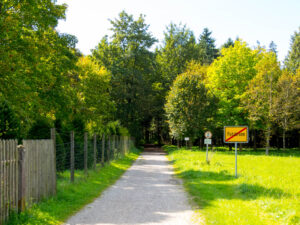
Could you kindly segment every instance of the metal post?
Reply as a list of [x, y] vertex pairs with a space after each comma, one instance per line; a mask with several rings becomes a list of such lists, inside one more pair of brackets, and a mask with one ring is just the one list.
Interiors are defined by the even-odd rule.
[[206, 161], [208, 164], [208, 144], [206, 144]]
[[237, 144], [235, 141], [235, 176], [237, 179]]

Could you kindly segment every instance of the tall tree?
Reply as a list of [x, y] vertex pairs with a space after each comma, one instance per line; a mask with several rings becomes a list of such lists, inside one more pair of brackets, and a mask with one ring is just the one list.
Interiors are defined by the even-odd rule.
[[298, 32], [296, 31], [293, 36], [292, 34], [290, 49], [287, 56], [285, 60], [285, 66], [288, 67], [286, 68], [294, 73], [296, 72], [296, 71], [300, 66], [300, 26], [298, 29]]
[[300, 68], [294, 76], [290, 71], [284, 70], [282, 74], [279, 78], [278, 82], [276, 86], [276, 95], [274, 101], [274, 118], [283, 131], [283, 150], [286, 146], [286, 132], [292, 129], [300, 126], [300, 104], [299, 106], [300, 98]]
[[155, 87], [157, 87], [156, 104], [157, 109], [155, 112], [154, 123], [159, 137], [159, 141], [162, 137], [167, 139], [169, 136], [168, 124], [165, 122], [167, 118], [165, 116], [164, 108], [166, 95], [170, 88], [174, 80], [180, 74], [184, 72], [188, 63], [192, 60], [197, 60], [199, 54], [197, 48], [195, 37], [192, 31], [184, 25], [177, 25], [172, 23], [166, 27], [164, 34], [164, 38], [162, 46], [158, 49], [156, 49], [156, 53], [157, 71], [158, 78], [156, 82]]
[[201, 35], [200, 36], [198, 45], [199, 49], [199, 53], [200, 61], [202, 64], [206, 64], [208, 65], [212, 63], [214, 59], [218, 57], [219, 55], [218, 49], [216, 48], [215, 43], [215, 39], [211, 37], [212, 32], [207, 29], [209, 28], [204, 28], [204, 29]]
[[171, 133], [172, 136], [179, 140], [185, 135], [190, 136], [193, 140], [196, 138], [202, 137], [204, 130], [211, 127], [216, 107], [217, 99], [205, 86], [205, 80], [207, 68], [202, 66], [196, 69], [195, 65], [191, 65], [192, 69], [185, 73], [179, 75], [174, 82], [168, 94], [165, 108]]
[[158, 51], [156, 60], [160, 66], [160, 71], [165, 82], [164, 86], [168, 89], [177, 75], [183, 73], [185, 69], [188, 62], [194, 59], [198, 59], [198, 54], [196, 46], [196, 41], [193, 32], [184, 25], [184, 26], [171, 23], [166, 29], [164, 33], [164, 39], [163, 44]]
[[95, 132], [103, 131], [104, 127], [107, 123], [113, 119], [112, 116], [115, 110], [115, 106], [110, 97], [111, 87], [110, 83], [111, 75], [104, 67], [100, 67], [97, 63], [93, 62], [90, 57], [86, 56], [87, 57], [82, 57], [78, 60], [77, 65], [78, 81], [76, 82], [76, 86], [74, 86], [78, 100], [76, 107], [78, 111], [87, 125], [89, 129]]
[[279, 77], [281, 73], [279, 62], [277, 61], [276, 56], [274, 52], [267, 52], [261, 53], [262, 57], [254, 68], [258, 71], [256, 75], [251, 81], [248, 86], [244, 96], [244, 101], [245, 107], [249, 113], [249, 118], [253, 123], [258, 121], [263, 124], [262, 128], [265, 132], [266, 146], [266, 154], [269, 153], [272, 123], [274, 118], [274, 104], [276, 92], [276, 84]]
[[241, 106], [241, 99], [249, 82], [256, 74], [255, 66], [258, 60], [257, 51], [250, 49], [246, 44], [246, 43], [239, 40], [235, 42], [234, 46], [229, 48], [223, 48], [221, 52], [221, 56], [212, 63], [212, 64], [208, 69], [208, 74], [209, 86], [214, 93], [219, 98], [218, 117], [218, 122], [217, 126], [232, 125], [238, 125], [247, 124], [247, 119], [244, 110]]
[[68, 102], [64, 87], [68, 84], [67, 71], [73, 68], [76, 61], [76, 57], [74, 49], [76, 38], [70, 35], [60, 34], [55, 31], [58, 20], [65, 17], [66, 5], [58, 5], [53, 1], [49, 0], [33, 1], [1, 1], [0, 7], [0, 94], [7, 102], [20, 120], [23, 127], [22, 131], [26, 131], [37, 118], [41, 117], [53, 120], [57, 111], [65, 111], [64, 103]]
[[278, 53], [277, 49], [277, 45], [272, 41], [271, 42], [269, 45], [269, 51], [274, 52], [277, 57], [277, 51]]
[[221, 50], [222, 48], [226, 48], [233, 47], [234, 46], [234, 42], [231, 38], [227, 38], [229, 39], [221, 46]]
[[157, 41], [148, 30], [149, 26], [145, 22], [143, 14], [136, 20], [124, 11], [119, 14], [119, 18], [109, 21], [111, 22], [113, 34], [110, 41], [105, 36], [93, 52], [93, 56], [95, 60], [106, 67], [111, 73], [111, 80], [112, 90], [111, 95], [116, 105], [116, 119], [120, 120], [123, 126], [128, 127], [130, 133], [138, 139], [142, 138], [141, 133], [142, 127], [150, 124], [152, 113], [152, 85], [154, 77], [154, 55], [150, 50], [151, 46]]

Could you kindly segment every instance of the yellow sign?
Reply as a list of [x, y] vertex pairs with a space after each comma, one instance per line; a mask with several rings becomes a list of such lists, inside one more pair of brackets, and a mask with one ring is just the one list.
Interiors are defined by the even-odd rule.
[[248, 135], [249, 137], [248, 131], [248, 127], [246, 126], [225, 126], [224, 129], [224, 142], [227, 143], [248, 143]]

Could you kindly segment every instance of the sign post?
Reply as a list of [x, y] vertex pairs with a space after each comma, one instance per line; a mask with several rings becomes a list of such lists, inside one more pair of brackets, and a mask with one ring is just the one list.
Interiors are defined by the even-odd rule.
[[248, 143], [249, 135], [248, 127], [246, 126], [225, 126], [224, 129], [224, 142], [227, 143], [234, 143], [235, 145], [235, 176], [237, 179], [237, 144], [240, 143]]
[[235, 176], [237, 179], [237, 142], [235, 142]]
[[187, 148], [187, 142], [189, 141], [189, 137], [186, 137], [184, 138], [186, 142], [186, 150]]
[[210, 131], [206, 131], [208, 132], [205, 132], [205, 138], [207, 139], [204, 139], [204, 144], [206, 144], [206, 160], [207, 164], [209, 163], [208, 156], [208, 145], [211, 144], [212, 133]]

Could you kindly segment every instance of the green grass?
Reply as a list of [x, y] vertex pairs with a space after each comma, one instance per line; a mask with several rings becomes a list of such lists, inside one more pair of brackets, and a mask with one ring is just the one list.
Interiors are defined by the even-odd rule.
[[49, 224], [53, 225], [62, 223], [69, 217], [80, 210], [84, 206], [92, 201], [101, 194], [101, 192], [115, 182], [131, 165], [137, 158], [140, 150], [134, 149], [131, 152], [121, 159], [115, 160], [103, 167], [98, 166], [96, 171], [90, 170], [87, 179], [84, 175], [84, 171], [76, 171], [74, 184], [71, 184], [69, 180], [69, 172], [67, 171], [61, 174], [60, 175], [57, 181], [57, 196], [43, 201], [24, 212], [19, 215], [13, 213], [7, 224], [20, 225], [32, 225]]
[[205, 151], [178, 149], [174, 146], [165, 146], [164, 149], [168, 151], [168, 156], [175, 168], [177, 175], [183, 179], [186, 190], [190, 193], [196, 208], [196, 214], [202, 219], [204, 224], [236, 224], [240, 225], [287, 224], [300, 224], [300, 151], [272, 152], [270, 156], [266, 156], [264, 151], [245, 151], [238, 154], [238, 179], [235, 178], [235, 161], [234, 152], [224, 151], [210, 152], [209, 156], [210, 160], [209, 166], [205, 160]]

